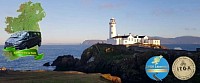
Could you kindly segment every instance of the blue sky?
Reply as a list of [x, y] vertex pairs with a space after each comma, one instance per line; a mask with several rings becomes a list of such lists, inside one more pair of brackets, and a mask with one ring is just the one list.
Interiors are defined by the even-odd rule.
[[[109, 27], [108, 23], [110, 18], [113, 17], [116, 19], [117, 25], [117, 33], [122, 35], [130, 33], [135, 34], [153, 36], [169, 37], [186, 36], [200, 36], [200, 0], [31, 0], [33, 2], [40, 2], [46, 13], [46, 17], [40, 22], [41, 33], [42, 31], [43, 44], [55, 43], [66, 44], [78, 44], [85, 40], [92, 39], [108, 39], [108, 33]], [[4, 31], [5, 25], [5, 17], [10, 16], [15, 17], [20, 14], [15, 11], [19, 8], [20, 4], [29, 1], [29, 0], [0, 0], [0, 44], [3, 44], [10, 35]]]

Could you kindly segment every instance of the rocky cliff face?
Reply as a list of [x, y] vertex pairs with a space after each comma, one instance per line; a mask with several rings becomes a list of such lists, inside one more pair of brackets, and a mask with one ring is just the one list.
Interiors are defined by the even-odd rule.
[[[193, 59], [196, 65], [197, 69], [195, 74], [194, 77], [187, 81], [192, 82], [200, 82], [200, 79], [198, 78], [200, 75], [199, 70], [200, 72], [199, 62], [200, 64], [200, 53], [196, 52], [181, 51], [157, 49], [132, 46], [126, 47], [126, 46], [103, 44], [96, 44], [84, 50], [82, 54], [81, 59], [79, 60], [70, 55], [60, 56], [53, 62], [52, 66], [56, 66], [56, 67], [55, 71], [59, 71], [70, 70], [79, 71], [89, 73], [109, 73], [112, 75], [118, 76], [123, 80], [121, 81], [125, 83], [140, 82], [156, 82], [152, 80], [146, 75], [145, 68], [145, 67], [147, 60], [153, 56], [156, 56], [163, 55], [164, 59], [165, 57], [169, 63], [170, 67], [171, 67], [174, 60], [180, 56], [187, 56]], [[172, 74], [171, 70], [166, 78], [161, 81], [165, 82], [181, 82]]]

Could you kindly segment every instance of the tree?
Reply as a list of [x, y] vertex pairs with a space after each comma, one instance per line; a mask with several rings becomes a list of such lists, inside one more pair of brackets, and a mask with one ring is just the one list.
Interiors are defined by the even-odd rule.
[[18, 17], [6, 17], [6, 22], [5, 22], [7, 25], [5, 29], [5, 31], [9, 33], [13, 33], [19, 31], [40, 31], [39, 25], [38, 22], [42, 20], [42, 18], [46, 17], [45, 16], [45, 13], [40, 3], [34, 3], [30, 1], [28, 2], [24, 2], [26, 3], [21, 4], [19, 10], [17, 10], [17, 12], [21, 12], [20, 16], [19, 14]]

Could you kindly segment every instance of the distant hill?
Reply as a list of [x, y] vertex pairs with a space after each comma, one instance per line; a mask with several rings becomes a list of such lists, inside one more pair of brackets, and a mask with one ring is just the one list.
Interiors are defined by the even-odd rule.
[[190, 36], [180, 36], [182, 37], [170, 38], [157, 37], [153, 37], [159, 39], [161, 40], [161, 44], [200, 44], [200, 37]]
[[106, 43], [106, 40], [86, 40], [81, 44], [84, 45], [92, 45], [98, 43]]
[[[151, 37], [153, 38], [160, 39], [161, 40], [161, 44], [200, 44], [200, 37], [190, 36], [179, 36], [181, 37], [171, 38], [157, 37]], [[81, 44], [86, 45], [92, 45], [98, 43], [106, 43], [106, 40], [86, 40]]]

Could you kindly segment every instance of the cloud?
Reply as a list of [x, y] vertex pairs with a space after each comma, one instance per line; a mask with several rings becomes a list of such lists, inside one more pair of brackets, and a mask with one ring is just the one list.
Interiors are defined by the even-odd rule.
[[189, 15], [193, 14], [200, 13], [200, 8], [166, 8], [164, 9], [158, 8], [153, 10], [153, 14], [157, 16], [168, 16], [177, 15], [184, 14]]
[[179, 9], [182, 10], [183, 13], [200, 13], [200, 8], [194, 8], [190, 9]]
[[126, 4], [122, 3], [102, 3], [99, 7], [103, 9], [117, 9], [122, 7]]
[[176, 13], [176, 10], [174, 9], [155, 9], [154, 11], [153, 9], [153, 14], [157, 16], [168, 16], [172, 15]]
[[111, 9], [116, 7], [118, 7], [111, 3], [105, 3], [100, 6], [102, 8]]
[[93, 0], [80, 0], [81, 4], [82, 4], [85, 6], [95, 5], [93, 6], [97, 7], [101, 9], [117, 9], [122, 7], [125, 6], [127, 2], [119, 2], [115, 3], [107, 1], [105, 2], [102, 1], [102, 2], [97, 1]]
[[94, 0], [81, 0], [81, 1], [84, 5], [88, 5], [92, 4]]
[[189, 31], [196, 31], [198, 29], [196, 28], [184, 28], [184, 30]]

